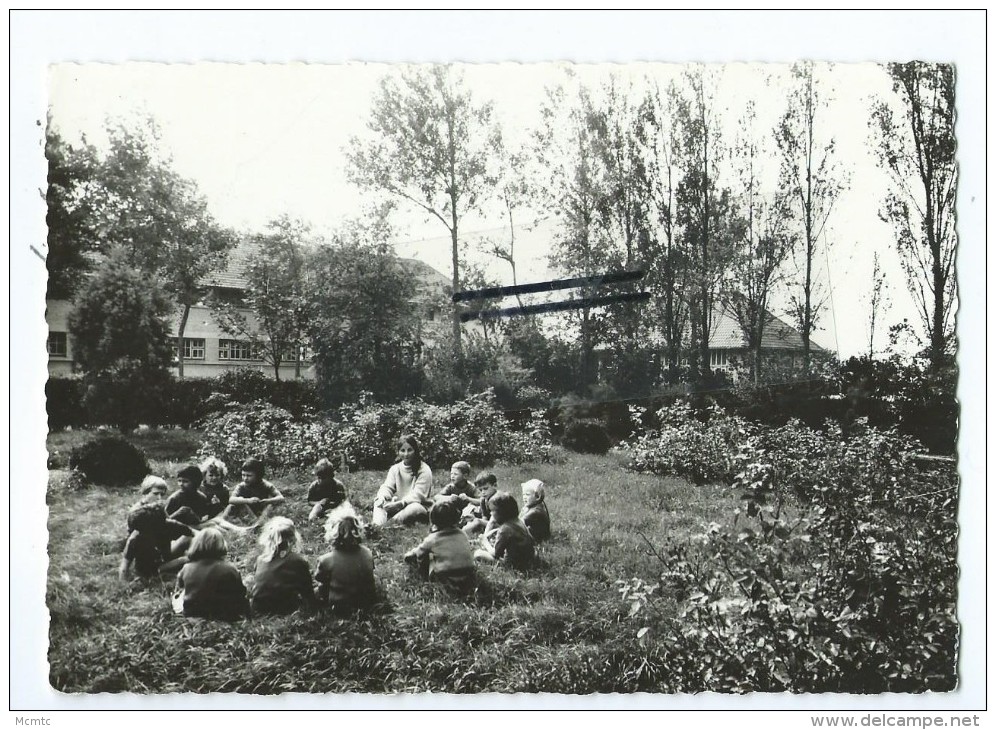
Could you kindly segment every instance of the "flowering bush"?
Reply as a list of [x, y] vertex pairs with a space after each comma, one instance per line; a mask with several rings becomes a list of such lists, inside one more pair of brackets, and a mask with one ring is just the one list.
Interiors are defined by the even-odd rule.
[[716, 481], [730, 481], [735, 473], [737, 448], [757, 428], [744, 419], [729, 415], [718, 407], [711, 408], [704, 420], [697, 418], [689, 404], [677, 403], [658, 410], [659, 429], [647, 431], [621, 446], [630, 454], [630, 468], [665, 475], [685, 477], [697, 483]]
[[248, 456], [256, 456], [274, 468], [297, 468], [312, 465], [321, 457], [341, 459], [354, 468], [383, 468], [393, 462], [399, 436], [411, 432], [420, 439], [425, 461], [436, 468], [464, 459], [476, 465], [488, 465], [499, 459], [515, 463], [542, 458], [549, 446], [549, 429], [537, 421], [543, 417], [536, 413], [527, 433], [514, 431], [487, 391], [446, 407], [412, 400], [396, 404], [377, 404], [364, 395], [358, 403], [342, 406], [336, 418], [309, 416], [295, 418], [287, 411], [259, 401], [207, 418], [201, 453], [215, 455], [231, 463], [238, 463]]

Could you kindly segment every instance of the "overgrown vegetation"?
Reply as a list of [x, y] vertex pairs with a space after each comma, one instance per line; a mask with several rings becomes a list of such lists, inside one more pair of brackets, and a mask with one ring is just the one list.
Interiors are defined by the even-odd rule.
[[673, 644], [678, 656], [709, 657], [700, 665], [686, 664], [678, 675], [685, 691], [908, 692], [951, 690], [955, 687], [958, 629], [956, 614], [957, 566], [957, 476], [952, 465], [930, 470], [918, 466], [913, 457], [920, 445], [892, 431], [880, 431], [860, 423], [846, 434], [832, 424], [820, 432], [793, 422], [778, 428], [763, 427], [714, 409], [705, 421], [696, 420], [688, 410], [673, 409], [660, 415], [662, 429], [634, 440], [632, 462], [638, 469], [730, 483], [741, 495], [742, 505], [731, 509], [732, 521], [715, 523], [694, 539], [649, 543], [661, 564], [655, 580], [637, 576], [618, 585], [634, 616], [679, 603], [681, 628], [658, 640]]
[[233, 465], [250, 456], [262, 458], [269, 466], [279, 468], [307, 467], [324, 457], [359, 468], [385, 468], [393, 461], [398, 437], [404, 433], [414, 433], [424, 445], [424, 458], [431, 465], [441, 467], [464, 459], [478, 465], [489, 465], [500, 459], [512, 463], [541, 459], [549, 450], [547, 431], [538, 412], [525, 430], [513, 430], [504, 415], [495, 405], [493, 393], [489, 391], [450, 405], [434, 405], [416, 399], [395, 404], [378, 404], [364, 397], [359, 403], [342, 406], [334, 417], [294, 417], [287, 411], [261, 401], [229, 408], [205, 419], [203, 453], [218, 456]]
[[[422, 528], [383, 531], [371, 536], [382, 600], [373, 613], [346, 620], [307, 611], [277, 619], [254, 618], [233, 624], [188, 622], [171, 614], [168, 583], [120, 583], [112, 578], [125, 537], [125, 513], [136, 495], [98, 486], [83, 493], [73, 490], [69, 471], [53, 470], [50, 485], [49, 589], [51, 682], [59, 691], [210, 692], [617, 692], [782, 691], [910, 692], [951, 690], [956, 680], [956, 478], [950, 466], [926, 470], [909, 456], [910, 443], [892, 432], [811, 430], [797, 423], [770, 430], [715, 411], [706, 423], [688, 421], [689, 445], [703, 438], [717, 454], [721, 443], [731, 449], [726, 475], [698, 481], [625, 470], [635, 451], [493, 467], [504, 489], [536, 476], [546, 482], [555, 536], [542, 547], [537, 567], [525, 573], [482, 568], [479, 592], [462, 602], [411, 576], [400, 556], [423, 536]], [[284, 509], [304, 535], [303, 552], [312, 562], [325, 551], [320, 525], [306, 522], [309, 473], [302, 468], [273, 477], [288, 499]], [[164, 441], [161, 434], [134, 434], [160, 446], [152, 471], [165, 474], [193, 456], [194, 440]], [[367, 513], [383, 471], [341, 473], [354, 504]], [[258, 548], [244, 536], [231, 546], [231, 558], [248, 580]], [[436, 484], [445, 483], [447, 459], [436, 463]], [[679, 432], [682, 419], [674, 412], [661, 417]], [[379, 432], [380, 420], [369, 420], [365, 439]], [[654, 469], [670, 469], [674, 461], [658, 460]], [[65, 449], [66, 433], [53, 436]]]

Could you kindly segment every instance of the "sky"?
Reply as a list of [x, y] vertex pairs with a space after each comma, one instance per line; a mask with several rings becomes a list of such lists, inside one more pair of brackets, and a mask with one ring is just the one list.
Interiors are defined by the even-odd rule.
[[[387, 64], [54, 64], [48, 73], [51, 122], [69, 141], [85, 137], [101, 149], [109, 121], [136, 127], [153, 117], [161, 132], [161, 143], [179, 173], [196, 181], [217, 221], [242, 231], [261, 231], [268, 221], [284, 214], [310, 223], [319, 233], [334, 230], [347, 217], [359, 215], [370, 196], [347, 181], [345, 154], [352, 138], [365, 135], [373, 96], [380, 79], [399, 70]], [[871, 102], [895, 98], [879, 64], [820, 65], [816, 71], [827, 106], [818, 119], [818, 138], [835, 141], [837, 163], [848, 184], [828, 222], [825, 239], [829, 246], [816, 263], [816, 278], [829, 297], [815, 340], [844, 357], [868, 351], [868, 298], [872, 285], [872, 255], [878, 251], [887, 280], [887, 306], [877, 331], [879, 349], [885, 344], [888, 325], [907, 317], [917, 322], [896, 253], [891, 229], [877, 215], [889, 184], [876, 163], [868, 124]], [[737, 148], [738, 125], [750, 100], [756, 107], [755, 131], [767, 161], [767, 189], [777, 188], [777, 164], [771, 130], [785, 110], [785, 98], [791, 87], [788, 64], [733, 64], [709, 66], [725, 148]], [[466, 84], [479, 101], [491, 101], [507, 140], [522, 143], [540, 123], [539, 110], [547, 87], [566, 81], [566, 64], [505, 64], [461, 64]], [[449, 276], [449, 233], [439, 222], [404, 204], [396, 216], [398, 254], [422, 259]], [[543, 211], [522, 214], [517, 236], [520, 282], [556, 277], [546, 261], [555, 224], [548, 220], [531, 231], [529, 221], [547, 218]], [[612, 75], [639, 95], [641, 84], [652, 78], [663, 86], [683, 72], [685, 64], [585, 64], [572, 69], [594, 89]], [[471, 215], [460, 226], [470, 241], [485, 235], [501, 240], [509, 236], [499, 209], [494, 206], [489, 216]], [[509, 266], [471, 246], [469, 256], [502, 283], [511, 283]], [[773, 312], [784, 315], [790, 290], [785, 284], [774, 291]]]
[[[46, 377], [44, 301], [45, 271], [39, 257], [45, 237], [43, 140], [46, 112], [56, 101], [49, 84], [51, 64], [148, 61], [175, 64], [214, 61], [237, 63], [467, 61], [630, 63], [639, 61], [788, 62], [803, 58], [851, 63], [917, 58], [956, 63], [958, 82], [960, 284], [963, 308], [959, 315], [962, 503], [959, 516], [961, 673], [958, 691], [910, 696], [620, 696], [508, 698], [503, 707], [585, 709], [919, 711], [975, 709], [986, 706], [986, 586], [986, 519], [985, 367], [986, 359], [985, 173], [986, 19], [982, 13], [890, 11], [704, 12], [342, 12], [308, 13], [17, 11], [10, 12], [10, 284], [7, 343], [17, 345], [17, 357], [0, 358], [10, 370], [10, 431], [10, 544], [19, 551], [10, 564], [10, 608], [19, 621], [10, 636], [10, 706], [12, 710], [147, 709], [329, 709], [328, 697], [67, 696], [54, 693], [47, 683], [47, 615], [44, 607], [47, 535], [44, 386]], [[168, 134], [180, 171], [197, 179], [217, 216], [233, 225], [251, 225], [282, 211], [333, 221], [356, 204], [342, 183], [339, 147], [327, 138], [362, 126], [370, 77], [332, 86], [315, 79], [304, 95], [267, 77], [272, 69], [242, 82], [235, 78], [209, 86], [135, 79], [122, 87], [106, 80], [79, 93], [63, 88], [62, 103], [96, 118], [131, 107], [138, 98], [165, 93], [152, 107], [176, 116]], [[482, 709], [485, 697], [384, 697], [336, 696], [335, 708], [413, 708]], [[846, 211], [863, 246], [890, 247], [875, 224], [877, 182], [864, 174], [851, 182], [860, 190]], [[844, 318], [844, 305], [859, 301], [870, 272], [855, 263], [835, 274], [839, 338], [861, 329], [861, 317]], [[789, 712], [753, 712], [735, 717], [746, 728], [795, 727], [807, 720]], [[530, 106], [535, 86], [527, 73], [490, 82], [489, 88]], [[846, 125], [846, 138], [863, 139], [864, 116]], [[135, 722], [131, 714], [102, 714], [107, 727]], [[891, 276], [893, 299], [904, 296], [905, 285]], [[276, 172], [286, 158], [303, 173]], [[408, 232], [413, 239], [426, 237], [416, 219]], [[199, 76], [194, 67], [180, 66], [187, 79]], [[422, 241], [427, 258], [432, 241]]]

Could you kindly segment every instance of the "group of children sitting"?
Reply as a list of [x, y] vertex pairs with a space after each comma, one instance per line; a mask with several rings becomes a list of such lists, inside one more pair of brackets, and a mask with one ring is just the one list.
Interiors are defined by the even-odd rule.
[[[224, 486], [226, 466], [213, 456], [200, 465], [188, 465], [177, 473], [178, 490], [168, 497], [166, 481], [151, 475], [142, 482], [142, 499], [129, 510], [127, 538], [119, 573], [126, 580], [133, 571], [144, 577], [176, 575], [173, 608], [185, 616], [234, 620], [250, 613], [287, 613], [303, 606], [325, 605], [340, 613], [370, 606], [376, 599], [373, 554], [362, 542], [365, 526], [349, 502], [345, 485], [335, 477], [335, 466], [324, 458], [315, 466], [315, 481], [309, 486], [310, 520], [326, 519], [325, 536], [332, 550], [319, 558], [315, 571], [298, 551], [302, 539], [290, 518], [271, 515], [285, 499], [276, 487], [264, 479], [264, 464], [253, 457], [242, 464], [241, 481], [231, 492]], [[374, 500], [373, 526], [430, 523], [429, 535], [403, 558], [424, 577], [464, 593], [476, 583], [476, 562], [526, 568], [535, 559], [535, 543], [550, 538], [551, 530], [543, 483], [535, 478], [522, 484], [524, 508], [521, 514], [514, 496], [498, 489], [495, 474], [483, 471], [471, 484], [471, 465], [461, 460], [450, 469], [450, 483], [432, 498], [432, 471], [422, 460], [418, 439], [409, 435], [399, 439], [398, 461], [389, 471]], [[236, 567], [226, 560], [228, 545], [225, 535], [243, 535], [260, 530], [260, 551], [251, 588], [247, 590]]]

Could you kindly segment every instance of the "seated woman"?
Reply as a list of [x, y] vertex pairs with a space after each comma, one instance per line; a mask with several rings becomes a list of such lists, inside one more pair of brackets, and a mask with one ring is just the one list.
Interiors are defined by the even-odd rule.
[[387, 524], [389, 520], [397, 524], [405, 525], [428, 522], [433, 477], [431, 468], [422, 461], [420, 446], [415, 436], [410, 434], [400, 437], [398, 444], [399, 462], [391, 467], [375, 498], [373, 508], [373, 524], [380, 526]]

